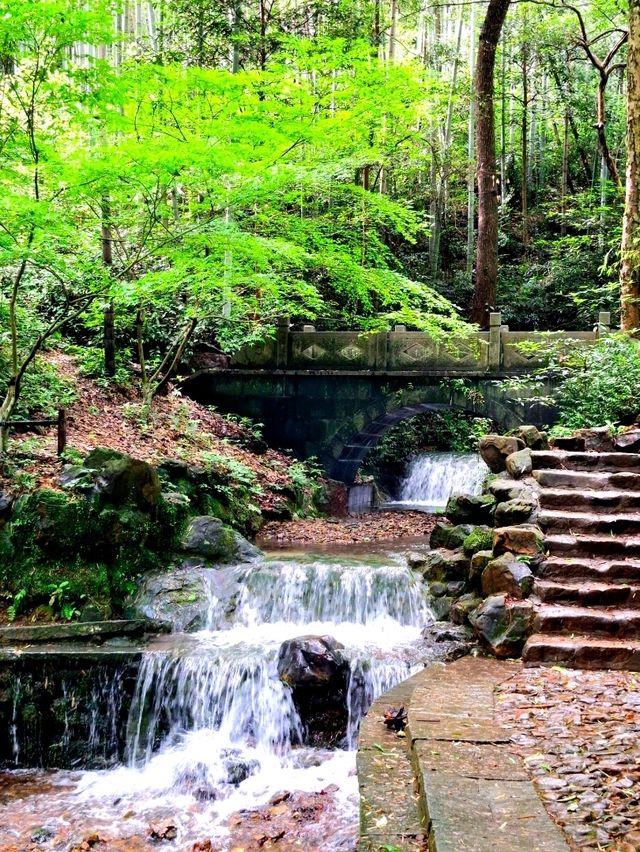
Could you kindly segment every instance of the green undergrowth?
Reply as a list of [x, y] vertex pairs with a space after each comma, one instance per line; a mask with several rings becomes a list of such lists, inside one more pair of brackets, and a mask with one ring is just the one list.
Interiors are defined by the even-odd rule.
[[38, 607], [48, 607], [54, 617], [70, 618], [78, 615], [82, 606], [93, 605], [105, 618], [120, 611], [127, 596], [133, 593], [141, 574], [168, 564], [186, 524], [187, 508], [161, 499], [147, 511], [131, 504], [117, 505], [106, 503], [99, 495], [85, 496], [41, 489], [17, 499], [10, 521], [0, 531], [0, 586], [9, 606], [9, 618]]

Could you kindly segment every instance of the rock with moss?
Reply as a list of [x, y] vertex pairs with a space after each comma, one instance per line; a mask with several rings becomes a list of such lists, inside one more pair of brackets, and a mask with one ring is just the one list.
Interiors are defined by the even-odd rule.
[[463, 547], [465, 539], [473, 532], [474, 526], [470, 524], [465, 524], [453, 525], [442, 522], [437, 522], [430, 536], [430, 546], [433, 548], [455, 549]]
[[460, 625], [464, 625], [468, 623], [469, 614], [475, 610], [482, 603], [482, 599], [472, 593], [467, 593], [455, 600], [451, 607], [449, 616], [451, 621], [455, 624]]
[[451, 596], [445, 595], [446, 596], [432, 597], [428, 597], [428, 603], [435, 619], [439, 621], [449, 620], [451, 609], [455, 599]]
[[484, 525], [493, 523], [493, 516], [496, 504], [495, 498], [490, 494], [471, 495], [465, 494], [455, 494], [450, 497], [447, 503], [445, 514], [446, 518], [454, 524], [477, 524]]
[[527, 597], [532, 591], [534, 577], [528, 565], [510, 554], [505, 554], [489, 562], [483, 572], [481, 582], [483, 595], [488, 596], [501, 593], [505, 593], [514, 598], [520, 598]]
[[175, 632], [187, 632], [205, 629], [222, 629], [229, 624], [235, 610], [238, 597], [242, 589], [243, 569], [238, 566], [213, 567], [204, 560], [196, 558], [188, 558], [166, 570], [147, 574], [142, 580], [134, 598], [127, 608], [127, 615], [132, 618], [142, 617], [170, 624]]
[[90, 453], [81, 465], [66, 465], [60, 477], [60, 485], [65, 489], [79, 493], [99, 495], [104, 501], [114, 505], [135, 505], [144, 510], [150, 510], [158, 504], [162, 490], [160, 479], [152, 466], [145, 462], [111, 450], [99, 448]]
[[507, 594], [497, 594], [489, 597], [470, 613], [468, 617], [476, 635], [487, 645], [497, 658], [514, 657], [519, 655], [526, 640], [533, 631], [534, 623], [534, 606], [529, 600], [509, 601]]
[[476, 526], [473, 530], [463, 541], [463, 549], [465, 554], [470, 557], [480, 551], [485, 551], [491, 548], [493, 540], [493, 528], [486, 526]]
[[469, 583], [474, 587], [480, 588], [480, 578], [485, 567], [494, 559], [493, 550], [488, 549], [476, 552], [472, 557], [470, 567], [468, 579]]
[[538, 430], [536, 426], [528, 424], [524, 424], [509, 432], [509, 436], [514, 436], [519, 438], [524, 442], [525, 446], [533, 450], [545, 450], [549, 448], [549, 442], [547, 434]]
[[521, 496], [516, 498], [499, 503], [496, 509], [495, 519], [496, 525], [500, 527], [516, 525], [524, 523], [535, 523], [537, 517], [538, 507], [538, 500], [532, 491], [529, 495], [524, 491]]
[[200, 516], [192, 519], [184, 536], [181, 544], [183, 552], [201, 556], [212, 562], [228, 563], [253, 561], [261, 557], [261, 551], [232, 529], [224, 525], [219, 518], [212, 516]]
[[422, 562], [413, 562], [413, 570], [419, 571], [428, 582], [453, 582], [466, 580], [469, 568], [469, 559], [462, 550], [437, 549], [424, 555]]

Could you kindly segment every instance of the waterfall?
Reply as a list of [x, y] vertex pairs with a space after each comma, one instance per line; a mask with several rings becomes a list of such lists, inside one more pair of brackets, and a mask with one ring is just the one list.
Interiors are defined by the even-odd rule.
[[228, 604], [215, 595], [215, 568], [212, 572], [207, 630], [183, 638], [175, 647], [149, 651], [143, 658], [130, 710], [127, 731], [127, 752], [130, 766], [151, 763], [159, 746], [166, 748], [180, 743], [187, 732], [214, 730], [230, 749], [250, 740], [252, 746], [268, 753], [284, 755], [302, 739], [302, 728], [287, 687], [277, 677], [277, 658], [282, 641], [306, 634], [329, 635], [341, 642], [352, 669], [348, 696], [349, 726], [346, 743], [353, 745], [360, 720], [375, 697], [409, 675], [413, 667], [405, 649], [418, 639], [420, 630], [431, 618], [420, 579], [403, 564], [373, 566], [363, 563], [345, 565], [321, 561], [306, 563], [282, 560], [249, 566], [239, 577], [240, 592], [229, 624]]
[[398, 500], [395, 505], [432, 510], [444, 508], [451, 494], [461, 492], [472, 494], [480, 494], [482, 483], [488, 472], [488, 467], [477, 454], [463, 453], [429, 453], [416, 456], [409, 464], [407, 475], [403, 482]]
[[[231, 848], [229, 817], [235, 820], [287, 791], [323, 796], [323, 824], [309, 827], [329, 839], [307, 835], [307, 847], [325, 851], [353, 847], [358, 797], [353, 755], [360, 721], [374, 699], [422, 667], [431, 654], [420, 633], [432, 619], [421, 578], [407, 567], [404, 557], [375, 557], [370, 561], [317, 556], [276, 560], [218, 569], [193, 568], [202, 573], [208, 591], [206, 629], [193, 633], [174, 633], [156, 637], [144, 650], [133, 684], [133, 669], [105, 671], [97, 678], [89, 706], [83, 708], [86, 736], [83, 745], [105, 769], [60, 776], [60, 784], [48, 800], [49, 825], [70, 819], [79, 832], [96, 831], [109, 838], [114, 831], [146, 837], [150, 825], [164, 825], [169, 818], [179, 848], [190, 849], [201, 838], [215, 838], [215, 848]], [[334, 739], [313, 741], [300, 716], [306, 705], [294, 703], [295, 692], [279, 679], [278, 662], [282, 642], [304, 636], [334, 637], [341, 680], [332, 695], [339, 720]], [[62, 743], [79, 744], [73, 713], [63, 719]], [[322, 708], [316, 720], [321, 736], [332, 723]], [[65, 680], [62, 697], [71, 705], [73, 683]], [[323, 685], [316, 693], [321, 703], [330, 690]], [[14, 732], [14, 757], [18, 758], [19, 739]], [[25, 803], [25, 818], [32, 824], [30, 805]], [[341, 749], [308, 742], [340, 743]], [[335, 846], [337, 836], [352, 845]], [[114, 768], [115, 751], [124, 761]]]

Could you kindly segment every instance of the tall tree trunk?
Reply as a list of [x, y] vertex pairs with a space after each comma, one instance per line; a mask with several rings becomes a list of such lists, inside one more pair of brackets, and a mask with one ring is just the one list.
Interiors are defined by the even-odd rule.
[[528, 134], [528, 118], [529, 100], [528, 77], [529, 73], [528, 56], [528, 45], [524, 44], [522, 50], [522, 104], [521, 127], [521, 208], [522, 230], [522, 242], [525, 253], [529, 242], [528, 215], [528, 183], [530, 174], [529, 165]]
[[620, 275], [621, 307], [621, 326], [623, 330], [629, 331], [640, 328], [640, 127], [640, 0], [629, 0], [629, 27], [627, 77], [627, 157], [625, 207], [621, 248], [622, 260]]
[[475, 41], [475, 4], [471, 5], [470, 38], [470, 57], [469, 61], [472, 84], [470, 95], [468, 133], [468, 175], [467, 198], [467, 274], [472, 278], [473, 272], [475, 224], [475, 185], [474, 162], [475, 148], [474, 144], [475, 126], [475, 102], [476, 98], [475, 83], [475, 57], [476, 50]]
[[485, 327], [488, 322], [488, 308], [495, 306], [498, 257], [498, 210], [496, 172], [494, 95], [494, 72], [497, 46], [511, 0], [490, 0], [481, 30], [475, 78], [477, 126], [476, 138], [477, 146], [478, 221], [476, 264], [476, 277], [471, 320]]

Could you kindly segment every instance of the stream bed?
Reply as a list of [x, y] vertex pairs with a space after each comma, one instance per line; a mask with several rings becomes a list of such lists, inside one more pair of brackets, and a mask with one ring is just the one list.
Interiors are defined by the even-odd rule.
[[[262, 849], [277, 841], [279, 849], [355, 850], [358, 830], [358, 790], [355, 772], [355, 749], [359, 722], [374, 699], [437, 657], [440, 651], [421, 637], [424, 627], [432, 621], [421, 577], [410, 570], [398, 546], [359, 557], [309, 552], [275, 556], [252, 564], [232, 567], [238, 592], [232, 600], [218, 596], [220, 569], [202, 569], [210, 583], [203, 630], [158, 637], [145, 647], [126, 715], [126, 734], [123, 752], [104, 769], [51, 771], [15, 768], [0, 775], [0, 795], [3, 805], [0, 850], [67, 850], [91, 848], [136, 850], [149, 847], [150, 838], [176, 850]], [[307, 635], [330, 636], [339, 643], [348, 666], [345, 732], [335, 748], [309, 741], [290, 690], [278, 676], [278, 658], [283, 642]], [[118, 701], [118, 676], [103, 687]]]

